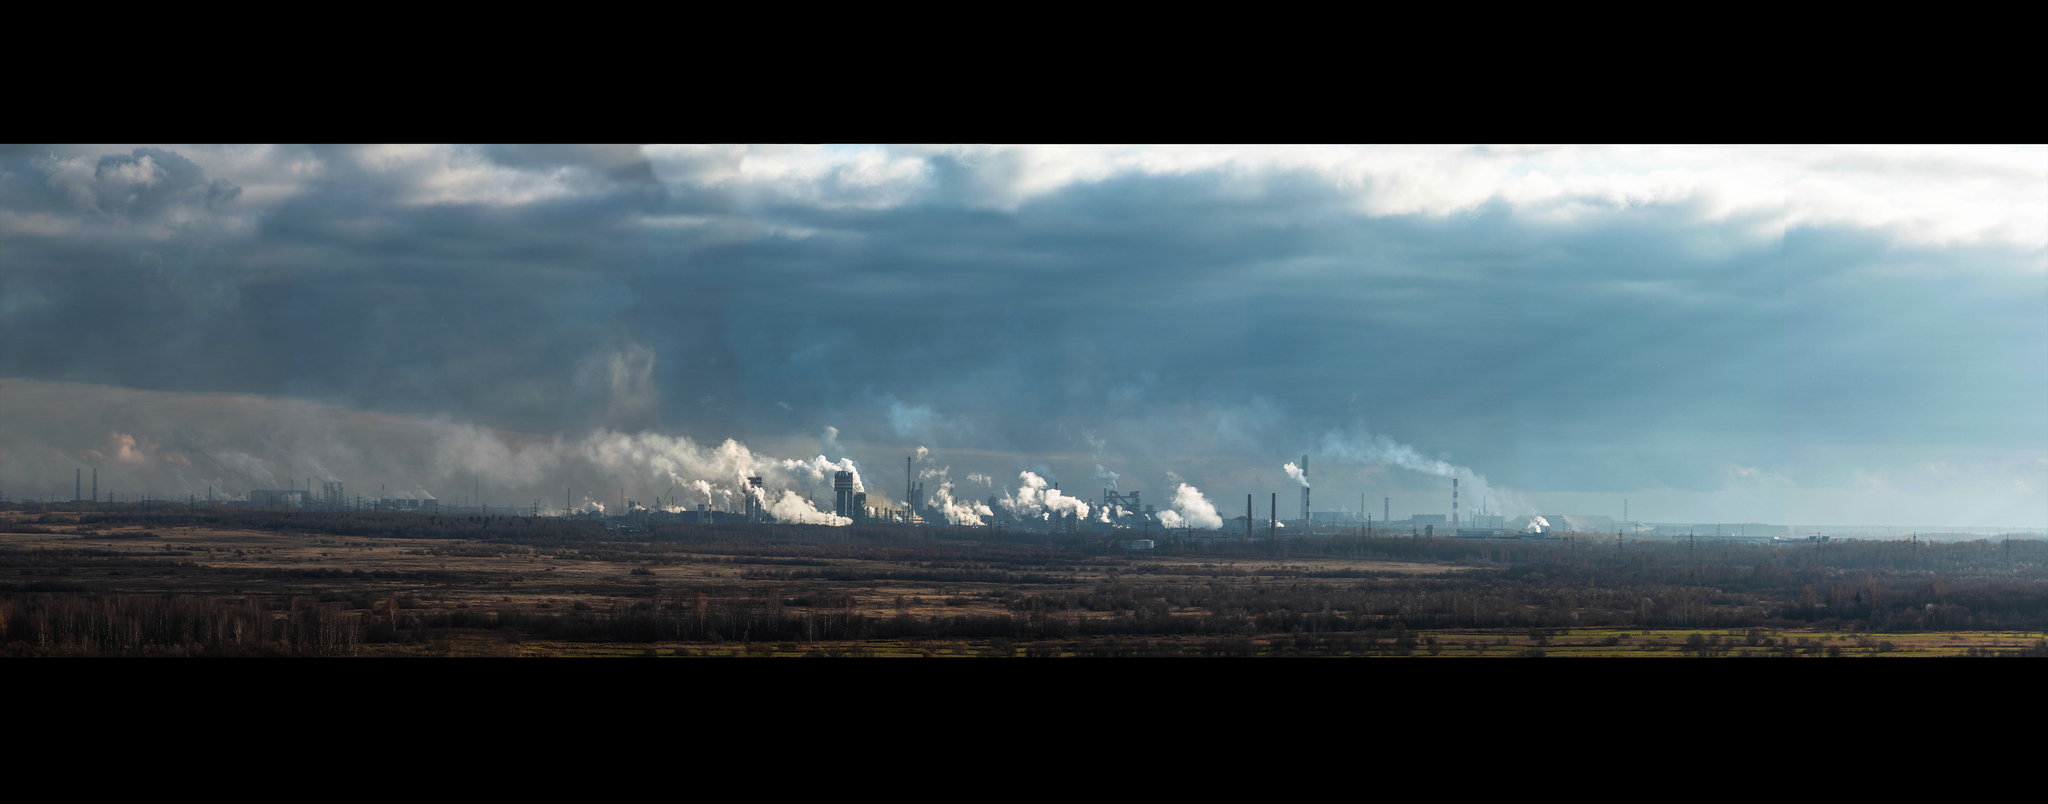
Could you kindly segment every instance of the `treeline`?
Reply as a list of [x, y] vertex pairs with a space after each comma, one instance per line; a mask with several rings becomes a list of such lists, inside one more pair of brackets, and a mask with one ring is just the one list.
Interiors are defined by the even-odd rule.
[[0, 548], [0, 571], [21, 570], [23, 574], [36, 574], [48, 570], [116, 567], [125, 568], [200, 568], [199, 564], [175, 559], [192, 555], [187, 551], [157, 551], [137, 552], [104, 548], [66, 548], [25, 550]]
[[364, 513], [352, 512], [314, 512], [218, 508], [189, 510], [84, 512], [75, 516], [43, 514], [36, 522], [43, 525], [73, 525], [81, 529], [136, 527], [156, 529], [189, 528], [283, 531], [334, 536], [421, 539], [477, 539], [516, 542], [594, 542], [606, 538], [602, 525], [594, 521], [493, 515]]
[[1046, 585], [1068, 583], [1071, 579], [1042, 573], [1016, 573], [992, 569], [907, 570], [830, 568], [832, 569], [780, 571], [774, 570], [743, 570], [739, 577], [744, 580], [767, 580], [790, 581], [813, 580], [833, 582], [869, 583], [883, 581], [934, 583], [1040, 584]]
[[[1758, 543], [1708, 539], [1616, 541], [1613, 537], [1589, 534], [1561, 541], [1528, 542], [1433, 539], [1339, 537], [1289, 541], [1283, 550], [1291, 558], [1350, 558], [1416, 560], [1471, 564], [1581, 566], [1635, 572], [1650, 569], [1701, 571], [1707, 568], [1746, 568], [1762, 563], [1783, 568], [1830, 567], [1843, 570], [1956, 572], [1975, 571], [2010, 571], [2038, 575], [2048, 572], [2048, 541], [2033, 539], [2004, 539], [1961, 542], [1893, 541], [1838, 541], [1823, 543]], [[1272, 554], [1282, 551], [1279, 547], [1258, 544], [1246, 546], [1216, 545], [1192, 553]]]
[[348, 655], [357, 652], [365, 633], [360, 617], [338, 604], [318, 604], [193, 596], [101, 596], [34, 594], [0, 599], [0, 654], [52, 656], [127, 655], [160, 656], [309, 655]]
[[[1075, 601], [1079, 607], [1130, 606], [1109, 617], [1076, 617], [1035, 597], [1025, 598], [1020, 611], [1000, 614], [866, 616], [848, 595], [784, 596], [726, 588], [726, 597], [691, 592], [600, 609], [581, 604], [563, 612], [524, 606], [427, 610], [408, 599], [376, 600], [335, 594], [321, 600], [163, 596], [23, 595], [0, 600], [0, 655], [82, 656], [89, 655], [351, 655], [374, 643], [425, 643], [450, 630], [494, 632], [506, 640], [612, 643], [796, 643], [883, 640], [943, 640], [987, 642], [995, 655], [1015, 655], [1020, 642], [1026, 655], [1138, 656], [1145, 655], [1246, 656], [1261, 652], [1253, 637], [1264, 641], [1267, 655], [1402, 655], [1439, 646], [1436, 639], [1410, 630], [1453, 626], [1432, 622], [1430, 613], [1364, 615], [1260, 605], [1255, 593], [1236, 611], [1179, 617], [1112, 588]], [[1739, 643], [1695, 636], [1682, 650], [1715, 656]], [[1343, 590], [1267, 589], [1269, 601], [1306, 600], [1305, 594], [1342, 594]], [[1569, 632], [1570, 628], [1508, 628], [1537, 637]], [[1752, 628], [1746, 645], [1773, 647]], [[1790, 641], [1774, 647], [1788, 656], [1801, 648]], [[2045, 650], [2038, 646], [2011, 655], [2035, 655]], [[1734, 631], [1725, 623], [1698, 626]]]
[[729, 541], [922, 546], [940, 542], [971, 544], [1007, 544], [1071, 547], [1082, 543], [1074, 535], [1000, 531], [983, 528], [917, 527], [902, 525], [859, 525], [844, 527], [779, 524], [745, 524], [644, 523], [640, 531], [629, 533], [610, 532], [599, 521], [549, 517], [494, 515], [301, 511], [172, 505], [161, 509], [122, 508], [104, 511], [81, 507], [41, 513], [32, 524], [12, 524], [15, 528], [47, 526], [172, 528], [181, 527], [285, 531], [341, 536], [435, 539], [473, 539], [521, 543], [614, 541], [651, 543]]

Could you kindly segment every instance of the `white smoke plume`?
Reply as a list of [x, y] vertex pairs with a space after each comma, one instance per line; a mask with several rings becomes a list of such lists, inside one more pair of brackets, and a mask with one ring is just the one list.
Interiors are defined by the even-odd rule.
[[1055, 515], [1074, 514], [1077, 518], [1086, 519], [1091, 508], [1088, 504], [1076, 498], [1064, 495], [1061, 490], [1050, 488], [1048, 483], [1034, 472], [1019, 472], [1020, 488], [999, 499], [999, 503], [1019, 517], [1046, 518]]
[[1492, 487], [1485, 477], [1466, 467], [1438, 459], [1427, 458], [1411, 446], [1400, 443], [1382, 434], [1373, 434], [1354, 427], [1350, 432], [1328, 431], [1322, 441], [1321, 456], [1332, 460], [1361, 465], [1386, 465], [1437, 477], [1461, 479], [1463, 500], [1491, 499], [1499, 510], [1535, 510], [1533, 506], [1518, 493]]
[[1304, 470], [1290, 462], [1283, 464], [1283, 468], [1288, 477], [1299, 483], [1302, 487], [1307, 488], [1311, 486]]
[[929, 499], [932, 506], [942, 511], [947, 523], [956, 525], [979, 526], [987, 524], [984, 518], [993, 516], [993, 511], [984, 503], [968, 500], [956, 500], [953, 495], [954, 484], [949, 480], [941, 483], [937, 491], [931, 494]]
[[1161, 522], [1168, 527], [1190, 527], [1213, 530], [1222, 528], [1223, 520], [1212, 503], [1205, 498], [1197, 488], [1182, 482], [1177, 485], [1169, 509], [1160, 513]]
[[973, 473], [967, 476], [966, 480], [970, 482], [980, 483], [986, 487], [992, 487], [994, 482], [992, 477], [978, 473]]
[[865, 494], [866, 490], [856, 463], [851, 458], [842, 458], [835, 461], [820, 455], [815, 458], [807, 460], [783, 460], [780, 466], [794, 478], [830, 487], [833, 475], [841, 470], [853, 473], [853, 491]]
[[1104, 458], [1107, 448], [1107, 442], [1092, 431], [1083, 431], [1083, 440], [1090, 445], [1092, 457], [1096, 461], [1095, 474], [1097, 478], [1105, 481], [1107, 489], [1114, 491], [1118, 489], [1119, 473], [1107, 470], [1103, 464]]
[[780, 498], [763, 506], [779, 522], [786, 523], [840, 526], [850, 525], [852, 520], [832, 513], [819, 511], [809, 500], [789, 489], [782, 489]]

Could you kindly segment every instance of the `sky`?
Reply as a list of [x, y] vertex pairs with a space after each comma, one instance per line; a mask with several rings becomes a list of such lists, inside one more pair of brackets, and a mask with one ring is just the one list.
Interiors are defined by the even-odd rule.
[[1449, 514], [1452, 477], [1468, 512], [1630, 515], [1636, 521], [2048, 527], [2048, 148], [1747, 147], [258, 146], [0, 146], [0, 495], [70, 497], [74, 469], [98, 470], [102, 492], [178, 497], [339, 480], [349, 492], [559, 508], [624, 499], [719, 503], [748, 473], [766, 476], [777, 511], [801, 521], [830, 521], [830, 472], [854, 468], [875, 503], [901, 500], [905, 461], [966, 516], [981, 504], [1045, 506], [1039, 480], [1091, 504], [1110, 484], [1200, 524], [1233, 514], [1243, 494], [1296, 510], [1300, 486], [1285, 467], [1305, 457], [1316, 510]]

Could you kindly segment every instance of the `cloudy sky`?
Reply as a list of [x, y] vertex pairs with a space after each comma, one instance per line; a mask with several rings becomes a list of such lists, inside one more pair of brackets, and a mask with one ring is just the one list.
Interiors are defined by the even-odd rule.
[[1282, 465], [1307, 453], [1317, 508], [1448, 514], [1450, 476], [1502, 512], [1621, 514], [1648, 521], [2048, 526], [2048, 148], [594, 147], [108, 145], [0, 148], [0, 495], [69, 495], [73, 469], [99, 467], [102, 491], [173, 496], [339, 479], [353, 495], [386, 490], [507, 504], [652, 497], [702, 480], [713, 495], [750, 471], [795, 494], [823, 493], [822, 473], [851, 460], [877, 500], [900, 498], [904, 457], [925, 446], [919, 469], [963, 499], [1013, 495], [1026, 471], [1092, 500], [1108, 482], [1165, 505], [1185, 483], [1230, 515], [1245, 494], [1297, 496]]

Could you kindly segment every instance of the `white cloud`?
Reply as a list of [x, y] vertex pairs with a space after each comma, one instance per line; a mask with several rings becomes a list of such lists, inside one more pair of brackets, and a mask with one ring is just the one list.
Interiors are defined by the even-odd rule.
[[406, 188], [400, 199], [408, 205], [470, 204], [488, 206], [515, 206], [563, 197], [592, 194], [603, 191], [611, 184], [602, 176], [579, 166], [558, 166], [538, 171], [499, 164], [475, 147], [460, 146], [379, 145], [358, 149], [353, 155], [361, 167], [399, 179]]
[[958, 163], [968, 174], [961, 203], [1012, 210], [1035, 198], [1073, 187], [1125, 176], [1221, 175], [1223, 193], [1258, 195], [1267, 183], [1300, 174], [1314, 175], [1351, 196], [1358, 212], [1371, 216], [1459, 214], [1499, 200], [1533, 222], [1561, 225], [1647, 206], [1679, 206], [1704, 222], [1742, 221], [1765, 239], [1797, 226], [1828, 225], [1881, 229], [1910, 242], [1933, 244], [1997, 241], [2032, 249], [2048, 247], [2048, 149], [1971, 147], [1796, 147], [1748, 148], [1681, 147], [1188, 147], [988, 146], [857, 148], [650, 147], [647, 152], [662, 180], [677, 185], [745, 190], [762, 199], [824, 207], [888, 207], [933, 200], [932, 163], [941, 157]]
[[667, 183], [736, 190], [749, 199], [760, 203], [805, 205], [823, 208], [889, 208], [907, 203], [933, 187], [930, 162], [918, 156], [894, 153], [883, 147], [704, 146], [649, 146], [646, 150], [658, 176]]

